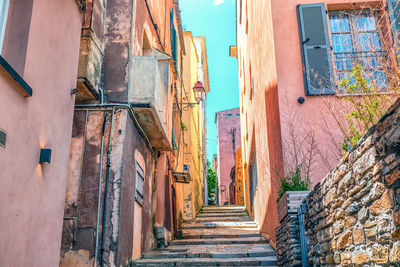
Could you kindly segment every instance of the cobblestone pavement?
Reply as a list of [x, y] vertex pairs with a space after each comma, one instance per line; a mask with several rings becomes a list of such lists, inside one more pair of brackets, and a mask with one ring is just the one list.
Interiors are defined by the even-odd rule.
[[172, 241], [167, 248], [150, 251], [143, 255], [142, 259], [132, 262], [131, 266], [241, 266], [276, 266], [276, 257], [275, 252], [268, 243], [268, 241], [259, 234], [257, 226], [248, 216], [244, 207], [223, 206], [211, 206], [203, 208], [201, 212], [193, 222], [182, 224], [182, 232], [183, 238]]

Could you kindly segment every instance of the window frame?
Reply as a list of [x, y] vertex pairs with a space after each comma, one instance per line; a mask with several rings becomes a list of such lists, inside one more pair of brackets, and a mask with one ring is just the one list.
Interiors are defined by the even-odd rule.
[[[335, 54], [346, 53], [350, 53], [355, 59], [355, 55], [358, 53], [367, 55], [372, 50], [367, 50], [363, 51], [361, 42], [358, 36], [363, 33], [376, 33], [379, 39], [380, 43], [380, 49], [379, 53], [381, 53], [380, 57], [384, 57], [387, 56], [388, 52], [384, 44], [385, 38], [382, 34], [382, 27], [384, 27], [380, 19], [381, 14], [379, 14], [379, 9], [373, 9], [370, 7], [362, 7], [364, 8], [352, 9], [332, 9], [334, 10], [327, 9], [327, 19], [329, 27], [329, 35], [331, 46], [331, 54], [333, 66], [335, 88], [337, 96], [346, 96], [350, 94], [344, 92], [339, 86], [338, 67], [337, 69]], [[343, 52], [335, 53], [333, 47], [333, 34], [350, 34], [351, 38], [352, 46], [352, 52]], [[331, 14], [345, 15], [349, 15], [349, 32], [333, 32], [331, 26]], [[366, 14], [375, 17], [375, 30], [364, 30], [356, 28], [357, 20], [361, 14]], [[386, 85], [384, 90], [380, 93], [386, 93], [386, 88], [389, 86], [390, 82], [389, 78], [385, 74], [385, 69], [383, 65], [382, 67], [375, 70], [382, 72], [384, 76], [384, 80]], [[351, 71], [351, 69], [344, 69], [339, 72], [345, 73]], [[363, 68], [368, 71], [374, 70], [373, 68]], [[351, 94], [354, 95], [361, 95], [364, 93]], [[363, 57], [362, 55], [360, 59]]]
[[0, 54], [1, 54], [3, 46], [5, 33], [6, 29], [9, 8], [10, 0], [0, 0]]

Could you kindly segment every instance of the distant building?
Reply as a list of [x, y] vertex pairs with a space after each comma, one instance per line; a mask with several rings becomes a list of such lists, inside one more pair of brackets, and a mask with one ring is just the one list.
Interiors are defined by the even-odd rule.
[[241, 147], [240, 118], [239, 108], [217, 112], [215, 116], [215, 121], [217, 125], [217, 132], [218, 168], [217, 167], [218, 185], [219, 192], [218, 194], [219, 204], [222, 205], [228, 204], [229, 200], [229, 185], [232, 181], [230, 176], [231, 170], [235, 165], [235, 153], [237, 149]]

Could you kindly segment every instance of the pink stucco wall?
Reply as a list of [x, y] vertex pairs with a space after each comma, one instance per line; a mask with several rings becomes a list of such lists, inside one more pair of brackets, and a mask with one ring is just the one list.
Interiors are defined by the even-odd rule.
[[[242, 135], [242, 150], [245, 185], [246, 206], [259, 225], [262, 232], [268, 234], [271, 239], [275, 239], [275, 228], [278, 224], [276, 201], [281, 176], [293, 170], [300, 161], [296, 161], [297, 154], [297, 159], [307, 157], [313, 146], [310, 170], [309, 174], [314, 184], [324, 176], [341, 155], [341, 142], [343, 142], [343, 135], [333, 117], [327, 109], [331, 106], [336, 114], [340, 112], [340, 96], [305, 96], [296, 7], [299, 4], [322, 3], [316, 0], [292, 0], [284, 1], [278, 0], [260, 1], [243, 0], [237, 2], [237, 36]], [[345, 0], [325, 0], [327, 9], [353, 8], [353, 1]], [[305, 103], [301, 104], [296, 100], [300, 97], [305, 97]], [[256, 175], [251, 175], [252, 165], [256, 170]], [[253, 193], [249, 193], [253, 182]]]
[[219, 204], [222, 205], [229, 200], [229, 185], [232, 181], [230, 175], [231, 170], [235, 163], [235, 151], [241, 147], [240, 120], [240, 115], [239, 108], [232, 109], [219, 112], [216, 113], [217, 134], [218, 134], [217, 140], [218, 158], [218, 170], [219, 200]]
[[[282, 134], [282, 141], [285, 167], [286, 171], [294, 168], [295, 158], [294, 148], [298, 150], [298, 155], [304, 158], [311, 148], [310, 143], [314, 137], [314, 148], [311, 167], [309, 174], [314, 184], [321, 180], [340, 157], [342, 150], [340, 145], [343, 141], [344, 137], [327, 106], [332, 106], [335, 113], [339, 113], [341, 97], [336, 95], [330, 96], [305, 96], [300, 47], [296, 6], [300, 4], [321, 3], [317, 0], [290, 0], [286, 1], [272, 0], [271, 2], [276, 63], [279, 98], [280, 115]], [[348, 0], [324, 0], [328, 11], [333, 8], [348, 9], [348, 4], [355, 2]], [[305, 104], [298, 104], [297, 99], [302, 96], [306, 99]], [[373, 2], [364, 0], [359, 2]], [[302, 143], [303, 139], [307, 141]], [[296, 141], [297, 145], [293, 145]]]
[[[23, 79], [33, 88], [33, 97], [24, 98], [19, 92], [18, 85], [2, 70], [0, 74], [0, 114], [0, 127], [8, 133], [6, 148], [0, 147], [0, 178], [1, 182], [0, 193], [0, 234], [2, 238], [0, 245], [0, 266], [58, 266], [65, 197], [65, 191], [74, 104], [74, 97], [70, 92], [76, 85], [81, 17], [75, 0], [58, 1], [36, 0], [33, 4]], [[45, 147], [52, 149], [51, 163], [46, 165], [38, 165], [40, 149]]]

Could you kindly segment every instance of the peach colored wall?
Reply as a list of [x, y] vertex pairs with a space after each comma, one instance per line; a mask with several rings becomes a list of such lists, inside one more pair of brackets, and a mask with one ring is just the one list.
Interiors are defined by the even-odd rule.
[[[262, 232], [268, 234], [271, 239], [275, 240], [275, 228], [278, 224], [276, 202], [279, 178], [282, 171], [282, 159], [280, 143], [280, 125], [275, 57], [273, 53], [274, 49], [272, 19], [270, 1], [244, 1], [237, 1], [237, 35], [239, 76], [242, 150], [243, 171], [245, 183], [245, 201], [246, 207], [254, 218]], [[249, 175], [250, 166], [251, 162], [256, 162], [257, 179]], [[254, 195], [250, 196], [250, 185], [254, 183]], [[253, 197], [253, 207], [249, 204]]]
[[[81, 17], [75, 0], [60, 1], [34, 0], [23, 79], [33, 88], [33, 97], [24, 98], [18, 91], [18, 86], [2, 71], [0, 75], [0, 111], [2, 115], [0, 119], [0, 127], [8, 133], [6, 148], [0, 148], [0, 178], [2, 185], [0, 189], [0, 234], [2, 238], [0, 245], [0, 266], [58, 266], [65, 197], [65, 192], [72, 124], [74, 101], [71, 91], [76, 85]], [[39, 165], [39, 152], [44, 147], [52, 149], [51, 164]]]
[[[303, 157], [311, 147], [307, 143], [299, 144], [304, 137], [307, 141], [311, 141], [312, 134], [315, 139], [315, 149], [310, 172], [310, 176], [314, 184], [321, 180], [323, 177], [337, 161], [342, 151], [340, 143], [344, 140], [343, 134], [339, 130], [328, 110], [328, 104], [335, 108], [339, 105], [340, 97], [336, 96], [305, 96], [304, 82], [303, 79], [297, 16], [296, 7], [298, 4], [321, 3], [321, 1], [316, 0], [290, 0], [286, 1], [272, 0], [272, 15], [274, 30], [274, 37], [277, 72], [282, 140], [284, 152], [284, 159], [286, 171], [294, 169], [294, 153], [292, 152], [295, 147]], [[327, 0], [323, 1], [326, 5], [333, 4], [352, 3], [355, 1], [345, 0]], [[299, 104], [296, 100], [300, 97], [305, 97], [305, 104]], [[292, 141], [296, 141], [298, 145], [294, 146]], [[370, 1], [356, 1], [359, 2], [372, 2]], [[329, 10], [329, 6], [325, 7]]]

